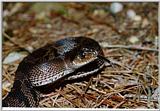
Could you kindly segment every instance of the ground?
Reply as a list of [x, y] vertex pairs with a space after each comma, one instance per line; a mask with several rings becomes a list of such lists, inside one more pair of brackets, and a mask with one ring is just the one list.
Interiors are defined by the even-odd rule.
[[[49, 94], [44, 94], [41, 101], [39, 107], [57, 107], [59, 108], [63, 107], [95, 108], [158, 108], [158, 99], [157, 95], [158, 85], [158, 3], [121, 3], [122, 9], [115, 13], [109, 8], [114, 3], [39, 3], [8, 3], [3, 3], [3, 24], [2, 51], [3, 73], [2, 78], [3, 90], [3, 98], [9, 92], [14, 81], [14, 75], [19, 63], [21, 62], [23, 58], [36, 49], [41, 47], [48, 43], [67, 37], [78, 36], [84, 36], [89, 37], [97, 41], [102, 47], [106, 58], [110, 59], [114, 63], [112, 67], [109, 65], [103, 69], [103, 71], [98, 74], [93, 76], [90, 80], [80, 81], [66, 84], [64, 87], [59, 87], [57, 88]], [[131, 9], [135, 14], [130, 14], [134, 16], [127, 15]], [[9, 55], [14, 55], [14, 57], [9, 59]]]

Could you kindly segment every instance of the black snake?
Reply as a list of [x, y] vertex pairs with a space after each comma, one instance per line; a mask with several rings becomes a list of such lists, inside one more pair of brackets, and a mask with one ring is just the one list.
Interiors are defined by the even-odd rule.
[[36, 90], [35, 87], [44, 86], [52, 84], [59, 80], [71, 80], [84, 77], [88, 75], [92, 74], [98, 71], [103, 68], [104, 64], [104, 60], [100, 58], [99, 57], [99, 56], [103, 57], [103, 52], [99, 44], [95, 40], [85, 37], [68, 37], [70, 38], [65, 38], [57, 41], [53, 43], [48, 44], [45, 46], [36, 50], [23, 59], [23, 60], [19, 65], [17, 70], [16, 71], [15, 78], [13, 86], [11, 90], [7, 96], [2, 102], [2, 106], [5, 107], [37, 107], [40, 100], [39, 91]]

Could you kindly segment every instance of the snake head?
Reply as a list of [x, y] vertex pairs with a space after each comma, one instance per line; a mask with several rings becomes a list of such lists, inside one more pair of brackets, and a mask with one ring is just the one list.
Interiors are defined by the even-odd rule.
[[97, 55], [98, 55], [97, 51], [93, 50], [94, 49], [82, 48], [84, 49], [80, 50], [73, 60], [72, 64], [73, 63], [74, 64], [74, 68], [78, 68], [83, 66], [95, 60], [96, 58], [97, 60]]

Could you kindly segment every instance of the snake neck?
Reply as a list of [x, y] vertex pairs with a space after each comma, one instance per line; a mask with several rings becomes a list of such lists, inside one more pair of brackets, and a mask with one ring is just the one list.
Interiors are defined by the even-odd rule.
[[23, 74], [18, 74], [16, 75], [21, 75], [21, 76], [17, 77], [20, 78], [18, 80], [17, 78], [16, 76], [15, 81], [11, 90], [7, 96], [2, 102], [2, 106], [5, 107], [37, 107], [39, 102], [39, 97], [40, 99], [38, 91], [35, 90], [35, 88], [34, 90], [30, 82], [27, 78], [28, 77], [23, 76], [23, 78], [22, 75]]

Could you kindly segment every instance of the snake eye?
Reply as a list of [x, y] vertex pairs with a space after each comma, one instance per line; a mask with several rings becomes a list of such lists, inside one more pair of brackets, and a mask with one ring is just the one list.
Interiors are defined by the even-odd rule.
[[81, 58], [85, 58], [85, 52], [84, 51], [80, 51], [79, 56]]
[[79, 56], [79, 58], [82, 59], [86, 59], [89, 58], [87, 59], [94, 57], [98, 56], [97, 55], [97, 52], [91, 49], [84, 48], [80, 51]]

